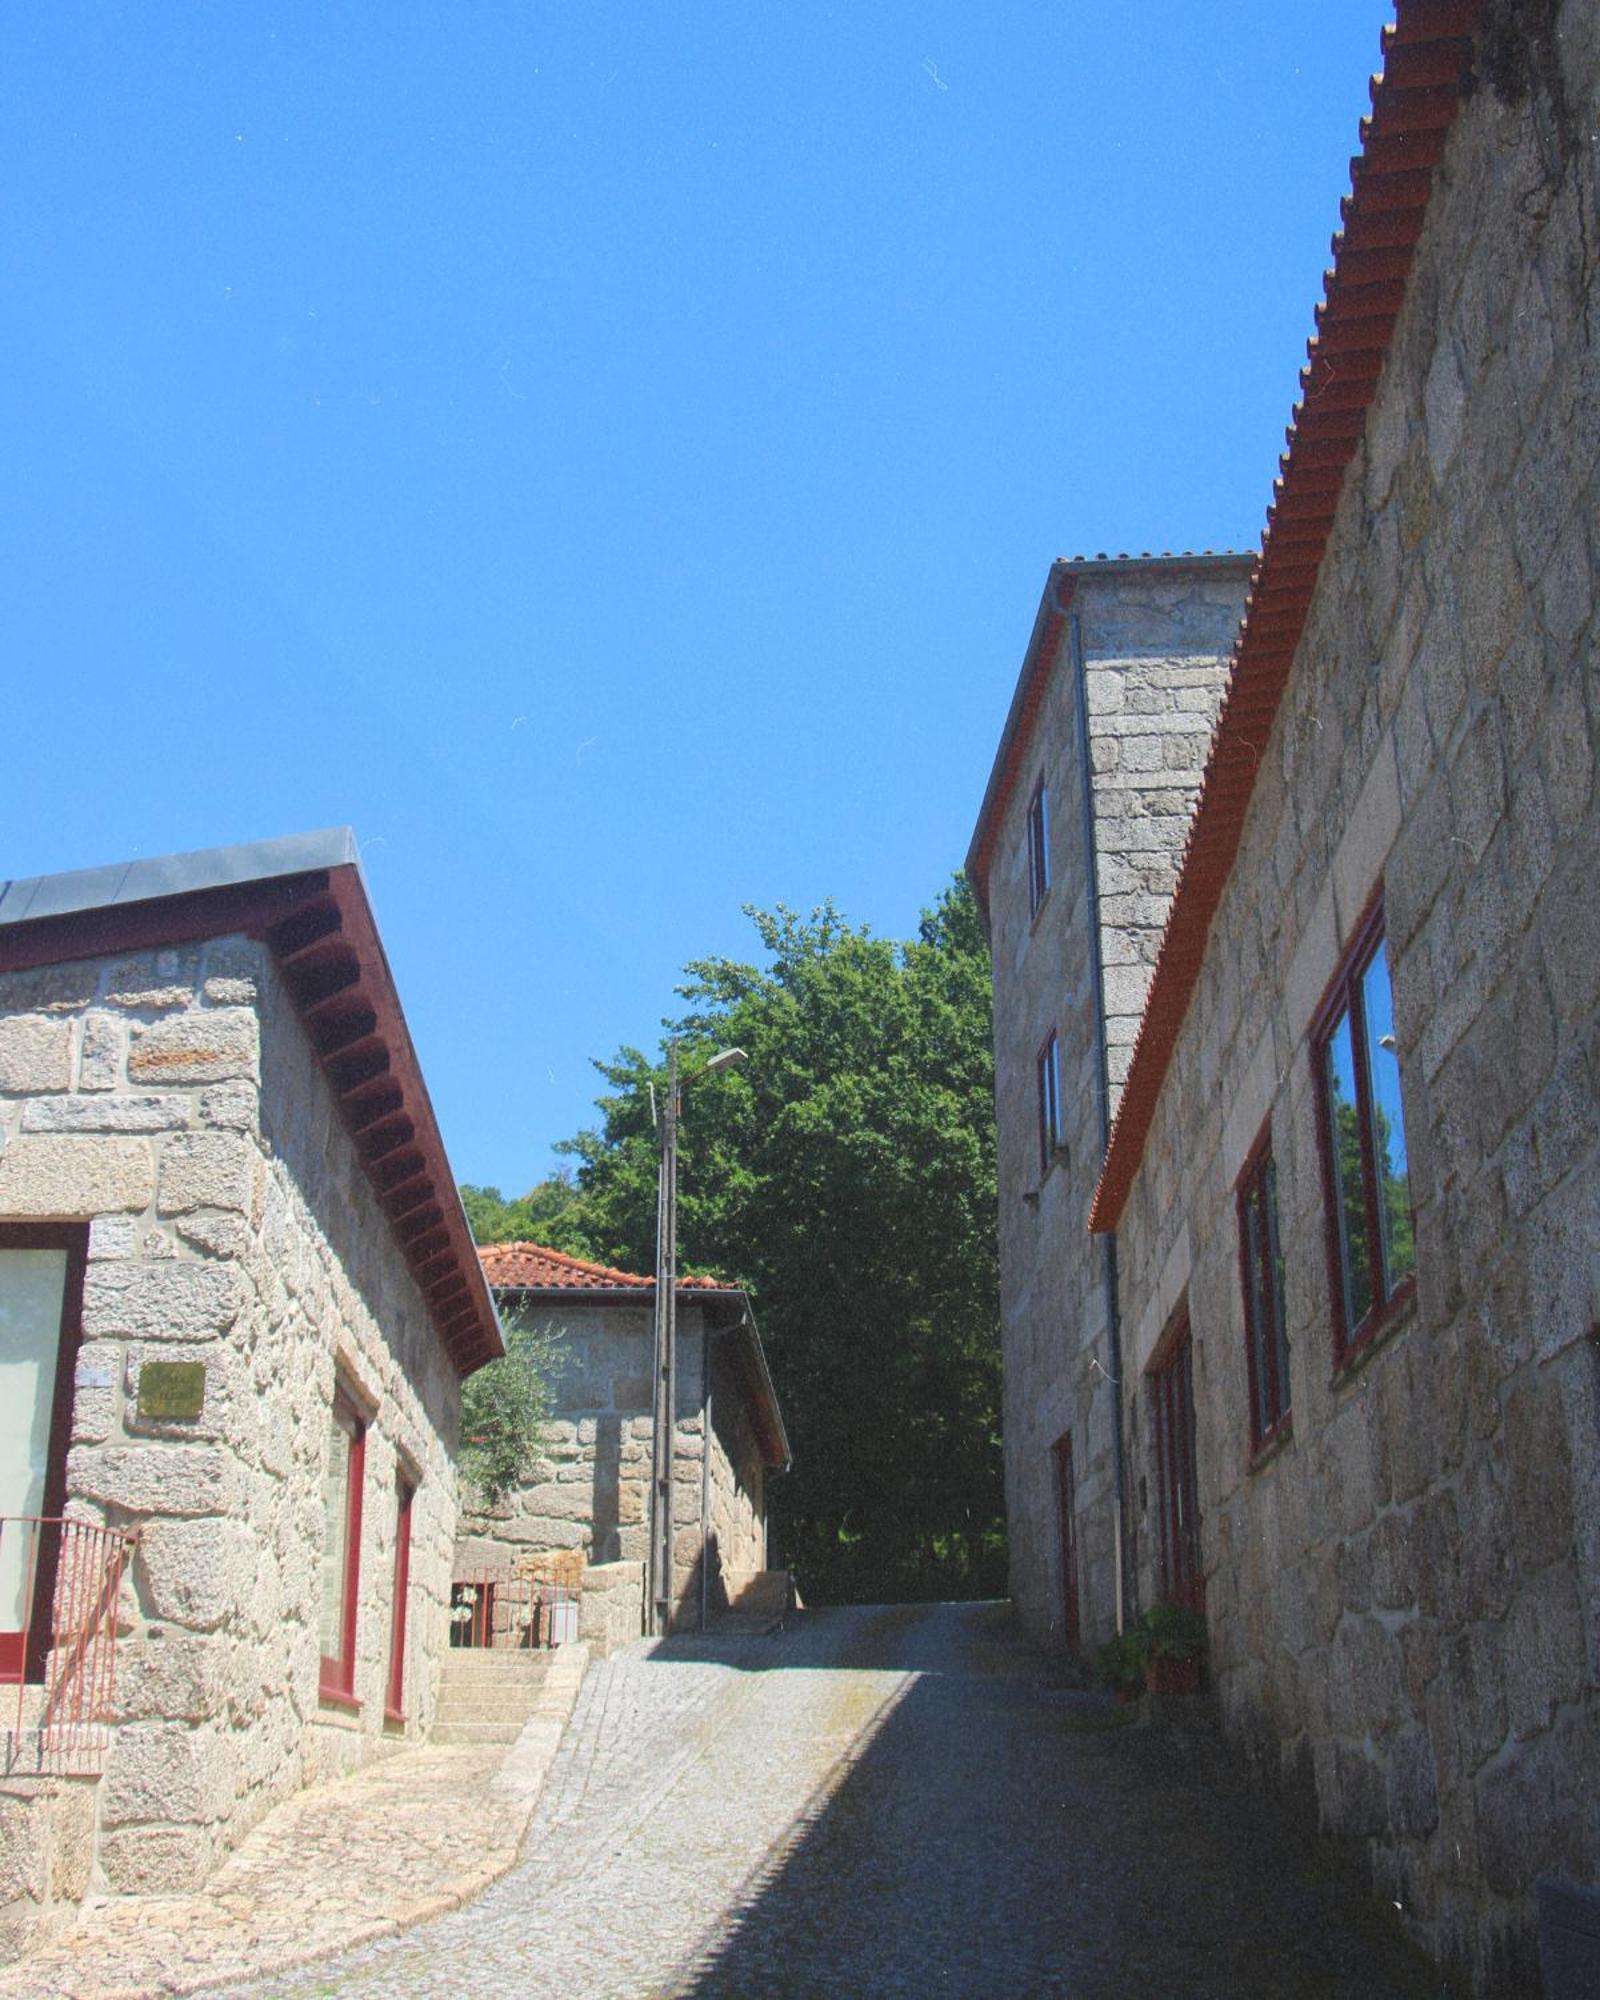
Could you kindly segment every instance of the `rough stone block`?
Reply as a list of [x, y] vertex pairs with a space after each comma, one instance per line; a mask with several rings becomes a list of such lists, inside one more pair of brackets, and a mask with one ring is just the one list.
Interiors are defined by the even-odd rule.
[[200, 1115], [202, 1124], [231, 1130], [254, 1131], [259, 1128], [259, 1103], [258, 1090], [254, 1084], [240, 1080], [233, 1080], [207, 1088], [200, 1097]]
[[116, 1706], [120, 1719], [201, 1721], [221, 1714], [226, 1706], [233, 1657], [230, 1648], [208, 1634], [165, 1630], [159, 1627], [136, 1633], [119, 1644], [116, 1662]]
[[95, 962], [86, 960], [22, 970], [0, 973], [0, 1014], [8, 1015], [41, 1012], [78, 1012], [93, 1000], [98, 985], [99, 967]]
[[245, 1254], [250, 1241], [248, 1224], [242, 1215], [230, 1213], [202, 1213], [187, 1215], [178, 1223], [178, 1233], [184, 1242], [213, 1256], [224, 1259], [237, 1259]]
[[181, 1130], [189, 1121], [189, 1100], [184, 1096], [172, 1094], [118, 1095], [112, 1094], [39, 1100], [25, 1106], [20, 1124], [24, 1132], [120, 1133], [133, 1134]]
[[183, 1339], [225, 1332], [236, 1321], [244, 1300], [244, 1283], [233, 1267], [185, 1260], [174, 1260], [155, 1265], [105, 1263], [86, 1274], [83, 1316], [84, 1332], [90, 1336], [127, 1335], [147, 1339]]
[[88, 1256], [91, 1260], [124, 1259], [135, 1256], [139, 1224], [133, 1216], [120, 1215], [95, 1218], [89, 1228]]
[[119, 1016], [96, 1012], [88, 1015], [83, 1023], [77, 1085], [80, 1091], [116, 1090], [122, 1082], [128, 1037], [126, 1021]]
[[244, 1139], [220, 1132], [177, 1136], [162, 1149], [157, 1194], [158, 1212], [173, 1215], [203, 1207], [244, 1212], [249, 1209], [256, 1158], [254, 1148]]
[[137, 1560], [154, 1615], [198, 1632], [211, 1632], [232, 1618], [242, 1618], [251, 1602], [257, 1561], [254, 1540], [242, 1523], [228, 1519], [152, 1520], [143, 1531]]
[[171, 1018], [136, 1027], [128, 1059], [129, 1080], [146, 1083], [211, 1083], [232, 1080], [256, 1081], [259, 1073], [258, 1019], [253, 1011], [246, 1008], [190, 1010]]
[[67, 1090], [71, 1081], [71, 1022], [40, 1015], [0, 1018], [0, 1092], [16, 1094]]
[[227, 1738], [212, 1730], [168, 1722], [155, 1724], [127, 1723], [115, 1733], [107, 1757], [101, 1800], [101, 1824], [108, 1828], [141, 1822], [204, 1823], [216, 1820], [231, 1805], [234, 1748]]
[[154, 1193], [154, 1168], [147, 1142], [135, 1138], [38, 1135], [19, 1138], [0, 1156], [0, 1213], [13, 1217], [83, 1217], [146, 1208]]
[[154, 1441], [135, 1444], [74, 1447], [68, 1461], [68, 1483], [70, 1496], [102, 1502], [140, 1515], [179, 1516], [206, 1515], [237, 1510], [242, 1500], [242, 1481], [235, 1457], [219, 1446]]
[[132, 1825], [107, 1829], [99, 1843], [98, 1858], [110, 1889], [122, 1894], [155, 1894], [201, 1888], [217, 1856], [217, 1842], [211, 1829], [202, 1825]]

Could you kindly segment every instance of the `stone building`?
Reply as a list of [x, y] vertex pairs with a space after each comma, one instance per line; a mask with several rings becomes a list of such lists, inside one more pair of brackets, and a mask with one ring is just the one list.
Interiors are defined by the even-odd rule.
[[0, 1612], [6, 1775], [0, 1790], [0, 1934], [11, 1951], [95, 1883], [115, 1891], [193, 1887], [265, 1810], [299, 1786], [416, 1739], [428, 1729], [447, 1614], [455, 1522], [459, 1378], [502, 1351], [496, 1313], [471, 1243], [347, 830], [0, 886]]
[[[585, 1595], [586, 1632], [603, 1641], [639, 1636], [643, 1619], [651, 1479], [654, 1281], [524, 1242], [482, 1247], [482, 1264], [505, 1315], [554, 1332], [560, 1345], [548, 1455], [529, 1480], [492, 1511], [463, 1514], [458, 1575], [513, 1562], [523, 1553], [581, 1549], [586, 1557]], [[749, 1592], [767, 1570], [765, 1477], [789, 1467], [788, 1441], [750, 1302], [742, 1289], [691, 1276], [678, 1283], [673, 1592], [676, 1624], [696, 1627]]]
[[[1591, 136], [1600, 120], [1600, 11], [1572, 1], [1548, 12], [1469, 5], [1400, 0], [1285, 458], [1090, 1220], [1114, 1258], [1127, 1608], [1178, 1595], [1204, 1607], [1222, 1719], [1265, 1768], [1310, 1788], [1325, 1826], [1363, 1844], [1377, 1885], [1431, 1949], [1487, 1993], [1526, 1994], [1581, 1958], [1576, 1923], [1600, 1879], [1600, 948], [1596, 523], [1600, 518], [1600, 188]], [[992, 863], [999, 1008], [1016, 942], [1027, 830], [1013, 816]], [[1022, 1034], [1002, 1045], [1001, 1128], [1027, 1117], [1035, 1086]], [[1042, 1481], [1015, 1478], [1023, 1540], [1045, 1547], [1061, 1528]], [[1041, 1355], [1007, 1403], [1044, 1398], [1056, 1364]], [[1012, 1244], [1038, 1228], [1037, 1265], [1060, 1256], [1031, 1217], [1006, 1216]], [[1080, 1513], [1070, 1525], [1085, 1550], [1108, 1534]]]
[[989, 927], [994, 978], [1003, 1385], [1011, 1595], [1031, 1627], [1075, 1645], [1100, 1642], [1116, 1627], [1119, 1599], [1114, 1263], [1087, 1233], [1088, 1213], [1179, 864], [1253, 559], [1208, 554], [1062, 560], [1051, 567], [966, 864]]

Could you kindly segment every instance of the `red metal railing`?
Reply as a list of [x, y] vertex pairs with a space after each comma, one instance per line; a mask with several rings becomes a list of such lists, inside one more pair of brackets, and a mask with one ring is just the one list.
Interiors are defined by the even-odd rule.
[[503, 1567], [474, 1569], [457, 1575], [452, 1584], [449, 1645], [464, 1648], [549, 1648], [577, 1637], [582, 1583], [569, 1577]]
[[112, 1724], [118, 1595], [134, 1537], [98, 1524], [60, 1517], [0, 1517], [0, 1685], [17, 1687], [14, 1717], [1, 1743], [6, 1771], [83, 1772], [97, 1770]]

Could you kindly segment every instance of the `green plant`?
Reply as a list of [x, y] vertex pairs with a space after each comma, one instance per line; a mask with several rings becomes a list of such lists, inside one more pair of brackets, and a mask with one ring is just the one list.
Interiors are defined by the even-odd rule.
[[1174, 1602], [1162, 1601], [1151, 1605], [1142, 1616], [1137, 1628], [1146, 1656], [1172, 1660], [1202, 1660], [1206, 1653], [1207, 1635], [1204, 1618], [1188, 1607]]
[[1141, 1633], [1135, 1628], [1114, 1636], [1101, 1646], [1096, 1657], [1098, 1671], [1103, 1684], [1113, 1692], [1130, 1695], [1142, 1690], [1144, 1675], [1145, 1649]]
[[475, 1372], [463, 1386], [459, 1469], [483, 1505], [496, 1506], [533, 1466], [543, 1445], [552, 1407], [552, 1385], [561, 1365], [559, 1334], [549, 1325], [537, 1328], [515, 1318], [504, 1325], [507, 1355]]

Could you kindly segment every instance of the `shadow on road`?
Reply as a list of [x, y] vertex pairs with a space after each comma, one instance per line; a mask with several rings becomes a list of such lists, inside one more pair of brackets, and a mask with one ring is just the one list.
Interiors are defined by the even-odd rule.
[[1247, 1785], [1210, 1728], [1131, 1728], [1103, 1698], [1051, 1688], [1043, 1662], [1014, 1639], [1003, 1606], [921, 1606], [805, 1615], [780, 1637], [764, 1641], [672, 1640], [658, 1649], [660, 1659], [710, 1658], [758, 1672], [806, 1667], [891, 1675], [875, 1720], [844, 1755], [781, 1842], [754, 1867], [728, 1927], [708, 1941], [679, 1992], [704, 2000], [801, 2000], [801, 1996], [1069, 1996], [1082, 2000], [1175, 1995], [1222, 2000], [1432, 2000], [1444, 1991], [1436, 1972], [1297, 1818]]

